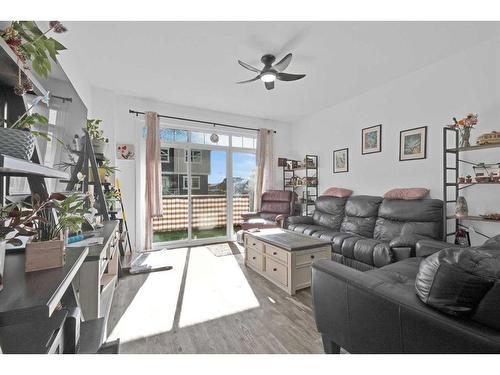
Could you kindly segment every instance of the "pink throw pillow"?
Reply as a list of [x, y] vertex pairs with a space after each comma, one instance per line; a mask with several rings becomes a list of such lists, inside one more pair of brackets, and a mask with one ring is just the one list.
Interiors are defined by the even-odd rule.
[[331, 187], [332, 188], [328, 188], [323, 194], [324, 195], [338, 197], [342, 198], [345, 197], [349, 197], [353, 192], [352, 190], [343, 188]]
[[384, 198], [394, 200], [398, 199], [405, 200], [416, 200], [425, 198], [429, 193], [429, 189], [423, 188], [397, 188], [389, 191], [384, 194]]

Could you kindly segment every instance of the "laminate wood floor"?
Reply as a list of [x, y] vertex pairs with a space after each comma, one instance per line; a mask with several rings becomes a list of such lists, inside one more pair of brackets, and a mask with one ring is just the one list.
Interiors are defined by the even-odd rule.
[[323, 353], [321, 339], [315, 327], [310, 289], [304, 289], [291, 297], [253, 271], [244, 266], [243, 248], [231, 243], [234, 255], [216, 257], [204, 246], [169, 250], [169, 261], [174, 269], [147, 274], [133, 275], [120, 279], [114, 298], [108, 324], [109, 341], [120, 337], [122, 353], [278, 353]]

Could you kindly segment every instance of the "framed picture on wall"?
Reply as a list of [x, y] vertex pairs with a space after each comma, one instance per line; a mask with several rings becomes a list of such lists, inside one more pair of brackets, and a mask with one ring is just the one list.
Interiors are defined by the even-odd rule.
[[343, 148], [345, 149], [334, 150], [333, 153], [333, 173], [341, 173], [348, 172], [349, 168], [348, 153], [348, 148]]
[[399, 160], [404, 161], [422, 159], [426, 159], [427, 126], [422, 127], [404, 130], [400, 132], [400, 143]]
[[381, 152], [382, 128], [382, 124], [362, 129], [362, 154], [368, 154]]

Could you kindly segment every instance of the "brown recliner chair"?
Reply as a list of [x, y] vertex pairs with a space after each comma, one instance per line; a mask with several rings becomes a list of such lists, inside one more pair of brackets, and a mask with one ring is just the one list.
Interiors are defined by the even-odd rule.
[[261, 210], [257, 212], [242, 213], [242, 217], [244, 221], [241, 226], [243, 230], [246, 230], [254, 228], [260, 228], [258, 229], [281, 227], [285, 218], [294, 214], [295, 210], [295, 203], [297, 199], [297, 194], [291, 191], [273, 190], [269, 190], [262, 194], [261, 201]]

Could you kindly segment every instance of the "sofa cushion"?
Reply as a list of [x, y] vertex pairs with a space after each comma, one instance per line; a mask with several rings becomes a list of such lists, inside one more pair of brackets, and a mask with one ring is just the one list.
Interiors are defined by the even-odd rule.
[[409, 293], [413, 293], [416, 278], [422, 258], [415, 258], [410, 258], [394, 263], [385, 266], [368, 272], [372, 275], [376, 277], [382, 282], [395, 285], [407, 289]]
[[346, 198], [342, 198], [327, 196], [321, 196], [316, 199], [315, 204], [315, 210], [313, 214], [313, 218], [314, 224], [329, 227], [329, 229], [338, 231], [344, 217], [344, 211], [346, 200]]
[[392, 262], [393, 256], [388, 243], [373, 239], [369, 239], [358, 237], [350, 237], [343, 242], [342, 249], [342, 253], [345, 257], [353, 259], [375, 267], [382, 267]]
[[369, 238], [373, 238], [373, 232], [380, 204], [382, 201], [382, 197], [366, 196], [359, 195], [361, 196], [352, 196], [348, 198], [345, 207], [345, 216], [340, 229], [342, 231], [352, 233]]
[[328, 228], [323, 226], [307, 224], [298, 224], [294, 226], [293, 231], [308, 235], [312, 235], [314, 232], [319, 231], [323, 231], [328, 230]]
[[343, 243], [347, 238], [354, 237], [359, 237], [352, 233], [338, 232], [338, 234], [334, 235], [332, 241], [332, 248], [333, 252], [340, 254], [342, 254], [342, 249]]
[[338, 235], [342, 233], [337, 231], [331, 230], [320, 230], [322, 231], [317, 231], [312, 234], [312, 236], [318, 238], [332, 242], [331, 241]]
[[384, 199], [380, 206], [374, 230], [374, 238], [389, 242], [393, 239], [400, 236], [415, 235], [438, 239], [441, 237], [442, 224], [443, 204], [441, 200], [434, 199], [412, 200], [394, 200]]
[[[458, 316], [471, 315], [480, 304], [481, 300], [486, 296], [495, 283], [500, 282], [500, 248], [493, 250], [478, 248], [452, 248], [444, 249], [424, 259], [420, 266], [415, 285], [417, 295], [423, 302], [437, 309], [449, 314]], [[500, 301], [500, 294], [496, 294], [496, 299]], [[485, 306], [482, 305], [483, 315]]]

